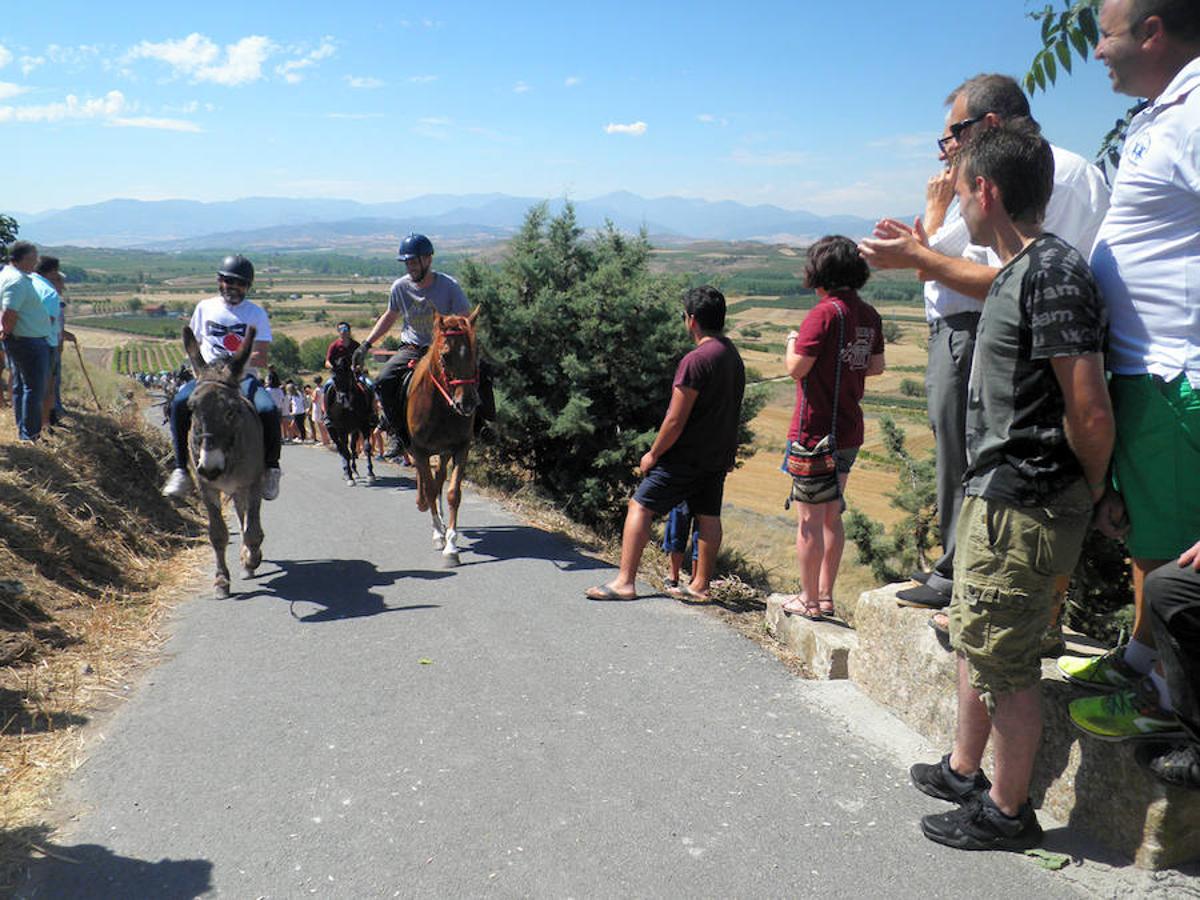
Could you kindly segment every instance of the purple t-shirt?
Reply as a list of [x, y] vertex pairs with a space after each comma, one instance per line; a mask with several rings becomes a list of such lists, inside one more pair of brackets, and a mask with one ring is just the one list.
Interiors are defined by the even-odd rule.
[[734, 465], [737, 451], [740, 413], [745, 384], [744, 365], [736, 349], [727, 337], [721, 336], [706, 340], [683, 357], [678, 366], [672, 386], [696, 389], [698, 395], [682, 432], [674, 444], [663, 455], [660, 462], [667, 465], [689, 465], [704, 471], [726, 471]]

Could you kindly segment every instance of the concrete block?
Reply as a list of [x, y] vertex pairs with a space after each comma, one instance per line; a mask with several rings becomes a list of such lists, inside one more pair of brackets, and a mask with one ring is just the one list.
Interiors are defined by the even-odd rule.
[[773, 594], [767, 598], [766, 623], [772, 634], [802, 661], [816, 679], [826, 680], [847, 678], [849, 662], [858, 644], [858, 637], [848, 625], [834, 620], [811, 621], [803, 617], [783, 613], [781, 605], [789, 599], [789, 595]]
[[[1158, 869], [1200, 859], [1200, 794], [1164, 786], [1139, 767], [1134, 758], [1134, 743], [1101, 741], [1081, 733], [1070, 721], [1066, 704], [1086, 693], [1062, 679], [1052, 659], [1043, 664], [1042, 692], [1044, 732], [1031, 787], [1033, 804], [1057, 820], [1088, 834], [1132, 859], [1140, 867]], [[865, 693], [935, 744], [950, 749], [956, 717], [956, 657], [941, 647], [928, 623], [931, 611], [897, 606], [894, 592], [905, 585], [892, 585], [864, 593], [856, 606], [855, 624], [859, 642], [849, 661], [849, 678]], [[1072, 652], [1087, 652], [1088, 640], [1069, 635]], [[984, 768], [994, 769], [990, 752]]]

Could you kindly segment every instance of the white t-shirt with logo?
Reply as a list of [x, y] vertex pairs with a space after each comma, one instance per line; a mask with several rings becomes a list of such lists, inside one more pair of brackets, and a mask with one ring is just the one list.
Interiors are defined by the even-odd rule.
[[206, 363], [211, 363], [219, 358], [232, 356], [240, 347], [250, 325], [256, 329], [255, 342], [270, 342], [272, 338], [270, 323], [267, 314], [262, 308], [246, 299], [234, 306], [228, 306], [220, 295], [200, 301], [191, 316], [190, 326], [199, 343], [202, 356]]
[[1170, 381], [1185, 373], [1192, 387], [1200, 390], [1200, 61], [1198, 57], [1182, 69], [1155, 101], [1131, 120], [1114, 186], [1111, 207], [1100, 230], [1090, 263], [1109, 310], [1109, 347], [1107, 362], [1112, 373], [1128, 375], [1153, 374]]

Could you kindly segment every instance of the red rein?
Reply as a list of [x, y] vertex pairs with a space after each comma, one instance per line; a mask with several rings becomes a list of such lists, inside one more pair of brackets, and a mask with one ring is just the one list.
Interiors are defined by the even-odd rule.
[[[478, 384], [478, 369], [476, 369], [476, 377], [469, 379], [462, 379], [446, 380], [445, 387], [435, 372], [430, 371], [431, 380], [451, 408], [454, 408], [454, 402], [447, 388], [452, 388], [463, 385]], [[459, 329], [441, 332], [442, 337], [470, 335], [467, 330]], [[445, 377], [444, 366], [439, 365], [444, 380]], [[438, 360], [440, 364], [440, 354]]]

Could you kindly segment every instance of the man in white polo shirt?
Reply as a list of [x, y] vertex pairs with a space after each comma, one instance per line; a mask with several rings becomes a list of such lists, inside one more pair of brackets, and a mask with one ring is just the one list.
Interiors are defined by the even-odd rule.
[[1099, 515], [1101, 527], [1116, 535], [1127, 525], [1126, 541], [1133, 564], [1135, 620], [1131, 642], [1097, 658], [1060, 658], [1058, 667], [1075, 682], [1113, 694], [1074, 701], [1070, 715], [1079, 727], [1109, 739], [1171, 735], [1179, 730], [1161, 671], [1155, 672], [1157, 652], [1144, 601], [1144, 580], [1151, 571], [1179, 557], [1200, 535], [1200, 15], [1195, 0], [1106, 0], [1100, 14], [1101, 39], [1094, 55], [1106, 64], [1115, 91], [1150, 100], [1130, 123], [1108, 213], [1090, 260], [1109, 310], [1110, 332], [1107, 363], [1117, 428], [1111, 493]]
[[[874, 238], [861, 241], [860, 250], [871, 265], [878, 268], [913, 268], [924, 281], [925, 310], [930, 329], [926, 388], [929, 419], [935, 438], [938, 514], [944, 552], [929, 574], [913, 573], [926, 584], [897, 592], [900, 602], [937, 609], [949, 604], [953, 579], [954, 541], [966, 467], [965, 439], [967, 396], [976, 331], [985, 296], [1002, 263], [989, 248], [973, 245], [957, 205], [951, 207], [959, 151], [983, 131], [1031, 114], [1027, 98], [1014, 79], [1000, 74], [981, 74], [966, 81], [949, 94], [945, 134], [937, 143], [946, 171], [930, 179], [925, 218], [910, 227], [889, 218], [877, 224]], [[1087, 257], [1108, 206], [1108, 188], [1099, 169], [1077, 154], [1052, 145], [1055, 165], [1053, 190], [1042, 229], [1061, 238]]]

